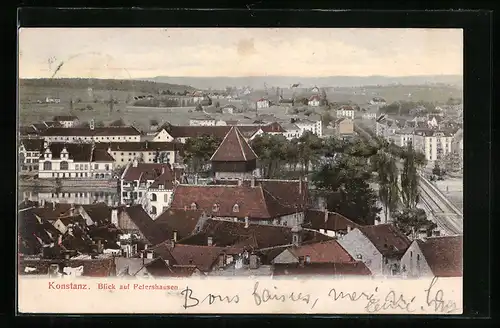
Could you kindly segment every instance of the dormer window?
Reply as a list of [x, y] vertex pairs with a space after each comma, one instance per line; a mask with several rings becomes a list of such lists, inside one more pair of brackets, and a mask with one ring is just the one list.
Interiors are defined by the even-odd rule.
[[159, 184], [159, 188], [160, 190], [164, 189], [164, 185], [163, 184]]
[[219, 209], [219, 205], [218, 204], [214, 204], [212, 208], [213, 213], [214, 212], [217, 212]]
[[197, 208], [197, 204], [193, 202], [190, 206], [191, 210], [196, 210]]
[[238, 204], [234, 204], [233, 207], [233, 212], [237, 212], [235, 213], [239, 212], [239, 205]]

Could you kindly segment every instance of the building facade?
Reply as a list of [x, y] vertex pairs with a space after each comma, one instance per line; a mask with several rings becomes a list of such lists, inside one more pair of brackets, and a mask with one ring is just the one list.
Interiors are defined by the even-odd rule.
[[101, 142], [137, 142], [141, 141], [141, 132], [131, 125], [126, 127], [106, 127], [98, 128], [100, 127], [80, 128], [48, 128], [39, 135], [46, 141], [49, 142], [82, 143]]

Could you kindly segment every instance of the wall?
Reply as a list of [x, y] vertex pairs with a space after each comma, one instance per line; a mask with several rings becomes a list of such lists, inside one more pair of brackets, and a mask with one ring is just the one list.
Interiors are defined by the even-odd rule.
[[[354, 229], [337, 241], [355, 260], [359, 260], [365, 263], [365, 265], [369, 268], [373, 275], [382, 275], [383, 271], [382, 264], [382, 256], [369, 239], [364, 236], [359, 229]], [[358, 259], [358, 255], [361, 255], [361, 259]]]
[[[152, 190], [147, 190], [146, 196], [150, 201], [150, 208], [147, 209], [148, 214], [154, 219], [155, 219], [165, 211], [170, 205], [172, 198], [173, 190], [163, 190], [156, 189]], [[153, 202], [153, 194], [155, 194], [157, 200]], [[155, 213], [151, 210], [153, 205], [156, 209]]]
[[[156, 156], [156, 151], [147, 150], [149, 151], [110, 151], [111, 156], [115, 159], [115, 165], [118, 167], [122, 167], [133, 161], [136, 158], [141, 159], [145, 163], [153, 163]], [[165, 154], [167, 163], [174, 163], [178, 155], [178, 151], [160, 151], [159, 154]]]
[[[409, 277], [432, 276], [434, 276], [422, 253], [417, 243], [418, 242], [413, 242], [408, 249], [401, 259], [401, 269], [404, 265], [406, 269], [406, 275]], [[420, 259], [418, 262], [418, 257]], [[419, 265], [416, 263], [419, 262]]]
[[299, 262], [295, 255], [294, 255], [287, 249], [284, 250], [284, 251], [274, 258], [273, 263], [282, 264], [293, 263], [297, 263]]
[[170, 142], [174, 140], [174, 138], [168, 134], [165, 130], [161, 130], [153, 139], [153, 141], [164, 142]]
[[253, 177], [252, 172], [216, 172], [215, 175], [215, 179], [219, 180], [230, 179], [250, 179]]
[[137, 142], [141, 141], [141, 135], [135, 135], [125, 136], [121, 135], [119, 136], [45, 136], [44, 139], [49, 142], [62, 142], [75, 143], [85, 141], [89, 142], [93, 141], [98, 142]]

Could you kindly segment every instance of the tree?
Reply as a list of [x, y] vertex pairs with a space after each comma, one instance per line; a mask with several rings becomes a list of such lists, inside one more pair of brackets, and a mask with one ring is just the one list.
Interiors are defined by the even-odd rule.
[[328, 112], [324, 112], [321, 116], [322, 123], [325, 127], [329, 125], [333, 120], [333, 116]]
[[193, 172], [198, 172], [204, 169], [209, 160], [220, 144], [222, 140], [218, 138], [211, 136], [200, 136], [202, 137], [189, 138], [184, 145], [184, 161]]
[[203, 111], [203, 107], [202, 107], [201, 103], [198, 103], [195, 109], [195, 111]]
[[409, 144], [404, 161], [404, 165], [403, 170], [401, 176], [401, 194], [403, 202], [404, 207], [408, 209], [414, 209], [417, 205], [419, 201], [418, 178], [415, 162], [415, 154], [411, 144]]
[[307, 131], [298, 139], [297, 146], [297, 150], [299, 158], [299, 162], [301, 165], [303, 174], [307, 175], [309, 172], [310, 165], [316, 163], [320, 157], [323, 150], [323, 144], [322, 140], [316, 135], [309, 131]]
[[220, 107], [220, 103], [218, 100], [215, 104], [215, 108], [219, 108]]
[[90, 111], [94, 110], [93, 106], [89, 105], [88, 105], [85, 107], [87, 108], [85, 109]]
[[427, 214], [423, 209], [419, 208], [406, 208], [394, 214], [394, 223], [397, 228], [412, 239], [417, 239], [419, 231], [424, 230], [426, 231], [428, 235], [435, 229], [437, 228], [437, 225], [433, 222], [427, 219]]
[[373, 157], [377, 171], [377, 178], [379, 186], [379, 199], [384, 206], [385, 218], [385, 222], [387, 222], [389, 213], [394, 213], [397, 208], [399, 199], [398, 178], [398, 171], [394, 157], [384, 152], [379, 152], [377, 155]]
[[150, 119], [150, 122], [149, 122], [151, 126], [158, 126], [159, 124], [158, 120], [156, 119]]
[[438, 163], [436, 162], [434, 167], [432, 171], [432, 174], [437, 176], [441, 176], [443, 175], [443, 171], [440, 167]]
[[263, 172], [263, 175], [267, 178], [276, 178], [288, 156], [291, 156], [288, 145], [288, 142], [283, 135], [275, 135], [263, 134], [265, 135], [258, 136], [252, 141], [251, 146], [259, 158], [259, 164]]
[[105, 125], [103, 121], [96, 121], [94, 125], [96, 127], [100, 127], [98, 128], [105, 127]]
[[374, 190], [369, 187], [368, 181], [371, 176], [370, 170], [361, 158], [350, 156], [342, 156], [339, 160], [324, 164], [313, 176], [312, 180], [315, 186], [327, 195], [327, 208], [331, 211], [337, 212], [361, 224], [374, 224], [374, 220], [378, 220], [378, 215], [381, 209], [377, 205], [377, 196]]
[[109, 124], [109, 126], [114, 127], [121, 127], [126, 125], [126, 124], [122, 118], [119, 119], [114, 121]]

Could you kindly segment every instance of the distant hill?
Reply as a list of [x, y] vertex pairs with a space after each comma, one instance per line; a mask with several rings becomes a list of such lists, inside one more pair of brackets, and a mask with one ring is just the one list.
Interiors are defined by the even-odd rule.
[[401, 84], [406, 85], [439, 84], [444, 84], [462, 87], [462, 83], [463, 77], [459, 75], [436, 75], [434, 76], [406, 76], [398, 77], [376, 76], [336, 76], [312, 78], [308, 77], [267, 76], [245, 77], [176, 77], [162, 76], [138, 79], [140, 80], [185, 85], [189, 85], [201, 89], [224, 89], [228, 86], [247, 86], [257, 89], [263, 89], [265, 82], [268, 87], [274, 86], [279, 87], [289, 87], [293, 84], [300, 83], [302, 87], [311, 87], [315, 86], [322, 87], [351, 87]]
[[55, 79], [44, 78], [40, 79], [20, 79], [20, 87], [54, 88], [73, 89], [86, 89], [90, 88], [97, 90], [134, 91], [140, 93], [149, 93], [156, 94], [160, 91], [167, 90], [174, 92], [195, 91], [196, 89], [190, 86], [151, 81], [135, 80], [123, 80], [109, 79], [67, 78]]

